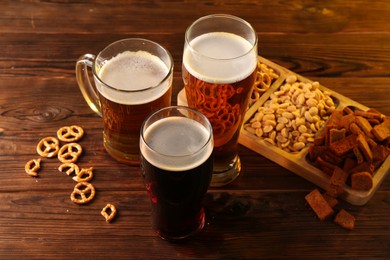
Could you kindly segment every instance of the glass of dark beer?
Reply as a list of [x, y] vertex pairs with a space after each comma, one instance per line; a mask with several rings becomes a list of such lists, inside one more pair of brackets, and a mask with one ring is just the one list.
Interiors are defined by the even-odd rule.
[[[143, 121], [151, 112], [170, 105], [171, 101], [173, 66], [173, 61], [169, 52], [157, 43], [145, 39], [134, 38], [120, 40], [109, 45], [96, 56], [91, 54], [85, 54], [78, 59], [76, 66], [76, 76], [81, 91], [90, 108], [103, 118], [103, 143], [106, 150], [116, 160], [132, 165], [139, 165], [139, 132]], [[91, 68], [95, 84], [91, 84], [87, 67]]]
[[241, 163], [238, 154], [238, 139], [250, 96], [255, 82], [257, 69], [257, 34], [251, 25], [242, 19], [234, 16], [222, 14], [216, 14], [203, 17], [197, 20], [186, 30], [185, 37], [182, 72], [188, 106], [201, 112], [208, 117], [212, 125], [215, 145], [214, 150], [214, 171], [211, 186], [222, 186], [232, 182], [241, 172]]
[[210, 184], [213, 168], [213, 139], [212, 128], [207, 118], [197, 111], [187, 107], [179, 106], [171, 106], [159, 110], [151, 114], [144, 122], [141, 128], [140, 146], [141, 156], [141, 168], [146, 188], [151, 200], [152, 218], [152, 226], [159, 236], [170, 241], [176, 241], [191, 237], [203, 229], [205, 221], [205, 214], [203, 208], [203, 200]]

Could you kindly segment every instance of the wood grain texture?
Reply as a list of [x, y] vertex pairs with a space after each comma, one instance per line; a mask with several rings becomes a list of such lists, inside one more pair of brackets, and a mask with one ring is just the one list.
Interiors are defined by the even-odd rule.
[[[390, 116], [390, 4], [386, 0], [328, 1], [303, 0], [285, 1], [259, 1], [251, 0], [219, 1], [215, 0], [197, 1], [167, 1], [40, 0], [34, 1], [0, 1], [0, 259], [112, 259], [268, 259], [277, 258], [300, 259], [371, 258], [388, 259], [390, 255], [390, 178], [386, 178], [377, 192], [364, 207], [354, 206], [342, 201], [337, 207], [346, 209], [357, 218], [356, 227], [352, 232], [342, 229], [330, 220], [320, 223], [303, 199], [316, 186], [243, 146], [238, 147], [244, 169], [237, 180], [223, 188], [209, 190], [205, 202], [207, 221], [205, 229], [193, 239], [185, 243], [169, 243], [158, 238], [151, 229], [149, 201], [139, 168], [126, 166], [115, 161], [105, 152], [102, 143], [102, 123], [100, 118], [89, 109], [78, 88], [75, 76], [75, 61], [84, 53], [96, 54], [111, 42], [128, 37], [142, 37], [159, 42], [171, 52], [174, 62], [173, 105], [178, 92], [182, 89], [181, 64], [185, 28], [200, 16], [213, 13], [229, 13], [242, 17], [252, 24], [258, 33], [260, 55], [305, 77], [319, 81], [325, 86], [366, 106], [375, 108]], [[55, 158], [42, 160], [42, 170], [38, 178], [29, 177], [24, 171], [24, 163], [38, 156], [35, 149], [40, 138], [52, 135], [63, 125], [80, 124], [87, 133], [80, 143], [85, 149], [79, 163], [82, 167], [95, 166], [95, 176], [92, 182], [97, 190], [96, 198], [89, 204], [81, 206], [71, 203], [70, 195], [75, 183], [69, 176], [58, 171], [59, 161]], [[109, 201], [118, 207], [118, 216], [112, 224], [106, 223], [99, 212]]]

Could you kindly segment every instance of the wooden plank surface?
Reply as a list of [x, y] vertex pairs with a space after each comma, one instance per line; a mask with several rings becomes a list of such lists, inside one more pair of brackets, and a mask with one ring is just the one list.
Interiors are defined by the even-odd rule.
[[[357, 219], [355, 231], [347, 231], [334, 224], [331, 220], [320, 222], [305, 202], [304, 196], [316, 186], [243, 146], [239, 148], [243, 169], [242, 175], [233, 183], [223, 188], [209, 190], [206, 200], [207, 225], [202, 233], [186, 243], [172, 244], [158, 238], [151, 229], [149, 201], [139, 169], [118, 163], [109, 157], [102, 146], [102, 120], [89, 109], [77, 86], [74, 69], [77, 58], [84, 53], [96, 53], [113, 41], [129, 37], [142, 37], [159, 42], [171, 52], [175, 62], [173, 101], [182, 87], [181, 64], [185, 28], [198, 17], [213, 13], [228, 13], [240, 16], [250, 22], [258, 33], [260, 55], [305, 77], [319, 81], [325, 86], [366, 106], [375, 108], [390, 116], [390, 3], [386, 1], [314, 1], [257, 1], [251, 0], [229, 1], [106, 1], [100, 0], [72, 1], [0, 1], [0, 259], [100, 259], [104, 258], [131, 259], [219, 259], [292, 258], [296, 259], [347, 258], [376, 258], [386, 259], [390, 258], [390, 179], [386, 178], [376, 193], [365, 206], [361, 207], [342, 202], [338, 207], [350, 211]], [[79, 165], [95, 166], [94, 184], [98, 194], [91, 204], [79, 206], [72, 203], [69, 197], [75, 183], [66, 174], [58, 172], [59, 160], [44, 158], [40, 178], [31, 178], [24, 171], [24, 163], [37, 156], [35, 148], [40, 138], [55, 134], [59, 127], [78, 123], [85, 129], [86, 135], [80, 142], [84, 149]], [[120, 213], [112, 224], [106, 224], [100, 212], [107, 202], [116, 204]]]

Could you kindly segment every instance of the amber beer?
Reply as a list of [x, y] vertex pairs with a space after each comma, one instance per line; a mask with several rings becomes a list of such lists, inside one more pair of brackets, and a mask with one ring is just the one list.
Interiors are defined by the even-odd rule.
[[124, 52], [119, 54], [104, 64], [99, 73], [99, 78], [108, 85], [115, 86], [124, 90], [133, 91], [129, 93], [115, 91], [110, 88], [98, 87], [102, 110], [102, 114], [104, 125], [104, 145], [109, 154], [116, 159], [135, 164], [139, 161], [139, 133], [142, 122], [151, 112], [163, 107], [169, 106], [171, 101], [171, 81], [165, 82], [163, 86], [151, 90], [141, 91], [145, 88], [158, 84], [168, 72], [169, 68], [159, 59], [149, 53], [137, 51], [139, 52]]
[[[106, 47], [96, 56], [92, 54], [84, 54], [76, 62], [76, 78], [80, 89], [87, 103], [91, 109], [103, 118], [103, 143], [106, 150], [111, 156], [119, 161], [132, 165], [139, 165], [139, 133], [142, 122], [151, 112], [170, 105], [171, 101], [173, 66], [173, 61], [169, 52], [157, 43], [142, 38], [129, 38], [114, 42]], [[89, 68], [91, 68], [95, 84], [91, 84]]]
[[147, 119], [141, 129], [140, 149], [142, 157], [141, 163], [146, 189], [150, 197], [152, 213], [152, 227], [163, 239], [174, 240], [187, 238], [197, 233], [203, 228], [205, 221], [205, 213], [203, 209], [203, 199], [209, 186], [213, 169], [213, 160], [212, 156], [213, 144], [212, 129], [206, 117], [198, 112], [186, 107], [168, 107], [158, 111]]
[[[198, 110], [207, 116], [212, 125], [215, 143], [214, 154], [214, 170], [212, 186], [222, 186], [234, 180], [240, 172], [241, 165], [237, 150], [238, 138], [254, 83], [256, 78], [257, 58], [257, 38], [251, 26], [248, 35], [252, 35], [252, 39], [247, 39], [236, 32], [207, 31], [203, 34], [199, 33], [204, 28], [208, 29], [209, 24], [217, 24], [222, 20], [227, 25], [218, 27], [228, 30], [229, 25], [242, 22], [245, 26], [249, 25], [239, 18], [225, 15], [215, 15], [202, 18], [195, 22], [187, 31], [183, 59], [183, 78], [188, 105]], [[199, 28], [194, 28], [199, 24]]]

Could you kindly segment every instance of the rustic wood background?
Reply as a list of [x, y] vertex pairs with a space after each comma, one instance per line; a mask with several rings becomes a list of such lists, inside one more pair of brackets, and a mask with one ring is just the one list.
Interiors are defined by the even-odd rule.
[[[385, 0], [329, 1], [302, 0], [284, 1], [235, 0], [227, 1], [210, 0], [166, 1], [42, 0], [30, 1], [0, 1], [0, 259], [99, 259], [103, 258], [146, 259], [221, 258], [225, 259], [282, 258], [316, 259], [325, 258], [368, 258], [375, 257], [386, 259], [390, 258], [390, 177], [386, 179], [372, 199], [362, 208], [342, 202], [341, 206], [355, 215], [357, 219], [355, 230], [349, 232], [329, 221], [319, 222], [304, 201], [304, 196], [315, 186], [287, 170], [242, 146], [240, 150], [244, 173], [233, 183], [221, 189], [210, 189], [206, 199], [207, 224], [203, 232], [187, 243], [173, 244], [160, 239], [151, 231], [149, 202], [138, 168], [119, 164], [108, 156], [102, 145], [102, 120], [88, 108], [77, 86], [74, 69], [77, 58], [84, 53], [96, 53], [113, 41], [129, 37], [143, 37], [160, 43], [171, 52], [175, 61], [174, 84], [174, 98], [182, 88], [181, 63], [185, 30], [190, 23], [201, 16], [213, 13], [227, 13], [239, 16], [251, 23], [259, 34], [259, 55], [313, 80], [318, 80], [325, 86], [360, 103], [390, 115], [390, 2]], [[68, 199], [75, 184], [68, 176], [56, 170], [60, 163], [55, 159], [44, 159], [39, 178], [31, 178], [24, 171], [24, 163], [38, 156], [34, 150], [41, 137], [54, 135], [59, 127], [73, 124], [81, 125], [87, 134], [80, 142], [85, 151], [78, 164], [95, 167], [94, 183], [98, 194], [91, 204], [77, 206]], [[116, 204], [120, 213], [112, 224], [106, 224], [99, 211], [109, 202]]]

